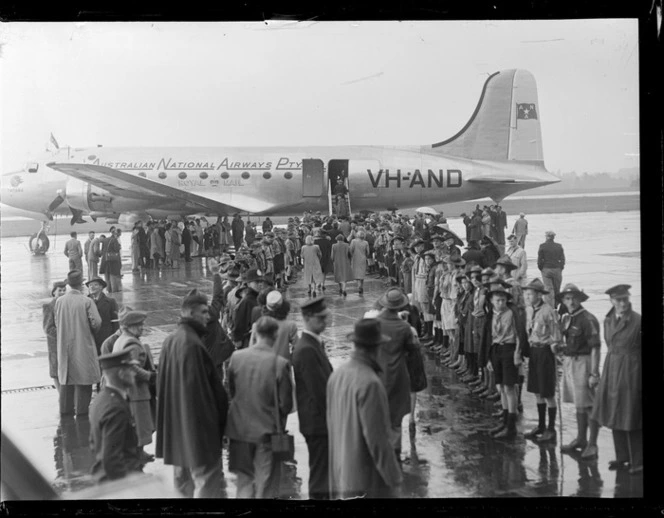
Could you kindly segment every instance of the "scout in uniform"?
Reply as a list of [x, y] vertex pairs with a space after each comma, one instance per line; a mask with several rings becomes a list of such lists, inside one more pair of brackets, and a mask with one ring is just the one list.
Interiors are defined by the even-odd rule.
[[[538, 443], [552, 442], [556, 441], [555, 424], [557, 410], [555, 395], [557, 374], [555, 352], [557, 348], [562, 342], [562, 337], [556, 312], [550, 305], [544, 302], [542, 296], [548, 293], [540, 279], [534, 279], [523, 288], [526, 305], [526, 329], [528, 334], [530, 348], [527, 391], [536, 395], [538, 414], [538, 426], [526, 434], [526, 438], [535, 439]], [[549, 422], [545, 429], [545, 420], [547, 409]]]
[[100, 356], [99, 361], [105, 381], [104, 386], [90, 407], [90, 445], [95, 457], [91, 472], [93, 476], [98, 482], [119, 479], [134, 471], [138, 472], [142, 471], [137, 438], [128, 398], [128, 390], [135, 384], [135, 367], [139, 362], [132, 359], [132, 354], [130, 350], [121, 351]]
[[[566, 342], [562, 350], [564, 358], [563, 371], [562, 398], [564, 402], [574, 403], [576, 409], [577, 429], [577, 437], [568, 444], [561, 447], [561, 452], [570, 453], [582, 449], [582, 458], [593, 458], [597, 456], [596, 440], [598, 428], [594, 422], [589, 422], [589, 418], [595, 398], [595, 388], [599, 380], [600, 344], [599, 321], [580, 304], [589, 297], [575, 285], [570, 283], [564, 286], [557, 302], [562, 302], [566, 311], [561, 318], [562, 332]], [[595, 438], [592, 445], [588, 446], [587, 435], [589, 424], [591, 438]]]

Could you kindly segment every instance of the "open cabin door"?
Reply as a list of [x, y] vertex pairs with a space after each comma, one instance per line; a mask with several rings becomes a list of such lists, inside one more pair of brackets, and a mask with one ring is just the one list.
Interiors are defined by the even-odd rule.
[[302, 164], [302, 197], [319, 197], [325, 193], [325, 174], [323, 161], [319, 159], [303, 159]]
[[329, 212], [330, 215], [334, 214], [338, 216], [346, 216], [350, 217], [351, 213], [350, 205], [349, 176], [348, 160], [342, 159], [335, 159], [328, 162], [328, 190]]

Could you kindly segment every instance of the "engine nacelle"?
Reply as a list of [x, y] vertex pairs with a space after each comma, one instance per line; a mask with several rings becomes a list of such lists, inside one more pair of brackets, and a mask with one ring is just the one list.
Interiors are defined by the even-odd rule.
[[65, 196], [67, 203], [71, 208], [88, 212], [95, 212], [104, 213], [113, 212], [112, 205], [112, 196], [105, 190], [92, 185], [87, 182], [73, 178], [69, 178], [66, 185]]

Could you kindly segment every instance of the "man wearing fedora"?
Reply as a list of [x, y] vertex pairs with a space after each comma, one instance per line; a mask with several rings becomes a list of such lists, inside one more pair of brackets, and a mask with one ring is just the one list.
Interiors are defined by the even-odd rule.
[[[355, 344], [349, 360], [331, 374], [327, 384], [327, 423], [329, 439], [329, 468], [330, 490], [332, 498], [376, 498], [397, 496], [403, 479], [401, 470], [394, 453], [393, 445], [385, 431], [392, 429], [387, 391], [379, 376], [380, 370], [378, 359], [379, 349], [390, 341], [390, 337], [381, 333], [381, 322], [377, 319], [362, 319], [355, 323], [354, 332], [347, 336]], [[394, 295], [387, 302], [394, 300], [390, 305], [401, 306]], [[409, 400], [409, 387], [406, 387], [406, 400]], [[408, 323], [401, 321], [407, 326], [410, 334]]]
[[60, 395], [60, 415], [70, 415], [75, 412], [77, 416], [87, 415], [92, 393], [92, 385], [100, 382], [101, 374], [99, 367], [98, 356], [94, 334], [101, 327], [101, 318], [94, 302], [83, 294], [83, 278], [81, 270], [71, 270], [66, 279], [71, 289], [57, 300], [55, 306], [55, 323], [57, 331], [58, 377], [61, 386]]
[[53, 283], [51, 292], [52, 299], [47, 303], [42, 305], [43, 313], [43, 329], [47, 338], [47, 343], [49, 366], [49, 375], [54, 382], [55, 388], [60, 392], [60, 385], [58, 377], [58, 363], [57, 340], [57, 329], [55, 323], [55, 315], [54, 310], [57, 299], [66, 294], [67, 280], [63, 281], [57, 281]]
[[208, 297], [194, 289], [184, 297], [181, 308], [181, 317], [177, 329], [167, 336], [162, 346], [157, 377], [156, 448], [156, 457], [163, 458], [164, 465], [173, 465], [175, 486], [186, 498], [220, 498], [223, 475], [221, 460], [222, 444], [228, 409], [228, 398], [213, 362], [202, 340], [207, 330], [206, 326], [209, 319]]
[[234, 316], [232, 337], [237, 349], [244, 348], [248, 346], [253, 322], [251, 318], [253, 308], [259, 305], [257, 299], [258, 295], [265, 286], [265, 277], [263, 277], [261, 270], [255, 269], [247, 271], [242, 278], [244, 293], [241, 300], [238, 304]]
[[609, 470], [628, 469], [630, 474], [640, 474], [643, 470], [642, 419], [642, 374], [641, 351], [641, 315], [633, 311], [630, 301], [629, 285], [619, 284], [607, 290], [613, 307], [607, 314], [604, 321], [604, 337], [608, 350], [599, 382], [591, 417], [598, 425], [611, 428], [613, 435], [616, 459], [609, 462]]
[[304, 324], [302, 335], [293, 348], [292, 360], [295, 379], [295, 389], [300, 430], [306, 441], [309, 454], [309, 498], [314, 499], [329, 499], [328, 456], [328, 435], [326, 417], [326, 392], [327, 382], [333, 370], [325, 351], [321, 333], [325, 330], [330, 314], [323, 297], [304, 302], [301, 307]]
[[525, 249], [525, 245], [526, 237], [528, 233], [528, 222], [525, 218], [525, 213], [521, 212], [519, 216], [521, 216], [515, 222], [513, 227], [512, 232], [517, 238], [517, 243], [521, 248]]
[[[582, 305], [589, 297], [574, 284], [568, 283], [562, 288], [558, 302], [562, 302], [561, 328], [565, 343], [561, 349], [564, 357], [563, 366], [562, 400], [568, 403], [574, 403], [576, 409], [577, 437], [568, 444], [561, 446], [561, 451], [569, 454], [580, 449], [583, 458], [592, 458], [597, 456], [596, 438], [599, 429], [594, 422], [589, 421], [595, 397], [595, 388], [599, 382], [600, 342], [599, 321]], [[592, 445], [588, 446], [587, 434], [589, 425]]]
[[487, 266], [485, 262], [485, 258], [480, 249], [479, 241], [471, 240], [466, 248], [468, 250], [461, 257], [466, 261], [467, 264], [473, 263], [483, 268]]
[[565, 266], [565, 257], [562, 245], [553, 241], [556, 235], [554, 231], [549, 230], [545, 232], [545, 242], [540, 245], [538, 251], [538, 268], [542, 274], [542, 279], [545, 287], [550, 293], [545, 297], [545, 301], [553, 307], [555, 306], [562, 282], [562, 272]]
[[136, 373], [134, 369], [138, 362], [132, 359], [130, 350], [121, 351], [100, 356], [99, 361], [104, 377], [104, 387], [90, 406], [90, 446], [95, 459], [91, 471], [93, 478], [99, 483], [122, 478], [133, 472], [142, 472], [142, 465], [139, 453], [137, 438], [129, 403], [129, 392], [134, 385]]
[[92, 278], [85, 283], [89, 291], [88, 297], [94, 301], [101, 318], [101, 327], [94, 333], [97, 353], [101, 355], [101, 346], [105, 340], [115, 332], [118, 328], [118, 302], [113, 298], [106, 296], [103, 290], [107, 287], [107, 283], [101, 278]]
[[379, 299], [378, 304], [383, 308], [378, 318], [382, 332], [388, 336], [389, 340], [378, 349], [377, 361], [381, 369], [379, 375], [385, 386], [388, 399], [391, 426], [390, 431], [390, 438], [397, 459], [400, 461], [402, 436], [401, 424], [404, 416], [410, 412], [410, 382], [406, 360], [408, 354], [415, 351], [417, 347], [414, 340], [410, 325], [399, 316], [399, 311], [405, 308], [409, 303], [408, 297], [398, 288], [391, 288]]
[[[530, 349], [527, 391], [535, 394], [538, 413], [538, 426], [524, 435], [540, 443], [555, 442], [556, 438], [555, 425], [557, 410], [555, 398], [557, 371], [555, 353], [562, 340], [557, 314], [554, 309], [543, 301], [542, 296], [548, 293], [540, 279], [534, 279], [527, 285], [523, 287], [526, 305], [526, 327]], [[545, 420], [548, 409], [548, 427], [545, 427]]]

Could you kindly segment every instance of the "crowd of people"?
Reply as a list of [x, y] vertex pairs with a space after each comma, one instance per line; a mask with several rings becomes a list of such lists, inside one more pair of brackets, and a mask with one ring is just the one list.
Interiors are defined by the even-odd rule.
[[[155, 455], [174, 467], [176, 488], [187, 497], [219, 497], [223, 482], [222, 448], [226, 437], [230, 471], [237, 475], [238, 497], [261, 498], [277, 497], [282, 461], [292, 459], [294, 441], [285, 428], [288, 415], [296, 411], [309, 454], [309, 498], [391, 497], [400, 495], [402, 420], [410, 413], [410, 428], [415, 428], [415, 394], [427, 386], [422, 354], [425, 349], [458, 375], [475, 396], [495, 402], [497, 423], [489, 433], [497, 440], [513, 441], [518, 435], [516, 424], [522, 409], [523, 386], [535, 396], [539, 425], [524, 436], [540, 443], [556, 442], [558, 366], [562, 362], [562, 399], [576, 406], [577, 437], [560, 449], [587, 459], [598, 458], [597, 436], [601, 425], [612, 429], [616, 455], [608, 467], [638, 473], [643, 470], [640, 345], [640, 316], [631, 309], [629, 287], [621, 284], [606, 291], [613, 307], [603, 321], [608, 353], [600, 376], [600, 322], [581, 305], [589, 297], [571, 282], [561, 287], [565, 256], [552, 231], [547, 231], [537, 257], [542, 279], [529, 277], [523, 244], [528, 225], [515, 226], [503, 250], [505, 223], [497, 206], [498, 235], [488, 232], [468, 235], [466, 251], [461, 254], [462, 241], [450, 231], [442, 214], [410, 217], [395, 213], [340, 218], [308, 212], [279, 229], [266, 217], [261, 232], [250, 235], [248, 225], [207, 262], [213, 277], [212, 298], [195, 289], [183, 298], [178, 328], [165, 339], [157, 366], [141, 337], [147, 313], [119, 307], [102, 292], [111, 284], [96, 276], [88, 279], [86, 297], [80, 263], [74, 263], [66, 281], [53, 284], [52, 301], [44, 307], [44, 327], [48, 340], [51, 375], [59, 390], [61, 415], [90, 416], [94, 475], [101, 481], [120, 478], [155, 459], [142, 449], [156, 437]], [[357, 281], [360, 296], [366, 275], [383, 277], [385, 291], [372, 310], [359, 319], [347, 340], [355, 345], [350, 360], [333, 371], [321, 336], [331, 321], [325, 295], [327, 274], [333, 274], [339, 296], [347, 297], [346, 282]], [[301, 306], [303, 330], [290, 318], [291, 306], [285, 288], [301, 275], [310, 296]], [[161, 224], [148, 223], [148, 232], [157, 233]], [[92, 235], [88, 249], [102, 249]], [[100, 391], [89, 406], [94, 385]], [[483, 218], [478, 206], [472, 219]]]

